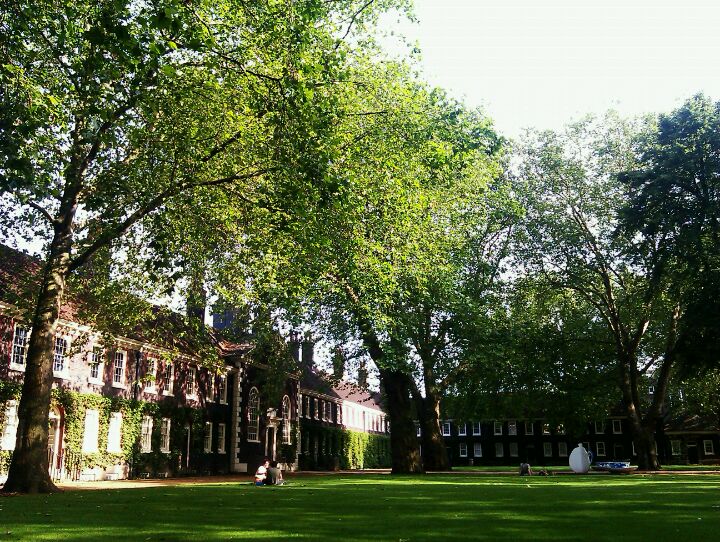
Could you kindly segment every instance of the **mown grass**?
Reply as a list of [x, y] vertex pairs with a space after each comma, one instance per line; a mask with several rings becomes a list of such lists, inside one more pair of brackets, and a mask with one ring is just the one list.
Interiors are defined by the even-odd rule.
[[89, 491], [72, 491], [50, 496], [17, 496], [0, 498], [0, 540], [285, 540], [289, 539], [366, 541], [375, 540], [415, 541], [424, 540], [510, 539], [515, 540], [716, 540], [720, 531], [720, 477], [712, 475], [613, 476], [609, 475], [536, 477], [437, 475], [402, 477], [383, 475], [295, 476], [288, 486], [257, 488], [247, 483], [234, 483]]

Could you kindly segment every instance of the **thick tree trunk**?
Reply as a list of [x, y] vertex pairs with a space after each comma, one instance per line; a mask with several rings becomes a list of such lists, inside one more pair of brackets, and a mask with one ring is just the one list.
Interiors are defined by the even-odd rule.
[[658, 470], [661, 468], [657, 456], [657, 446], [656, 448], [654, 425], [651, 427], [642, 427], [634, 436], [635, 452], [636, 450], [639, 470]]
[[53, 376], [53, 361], [55, 334], [68, 271], [69, 251], [69, 236], [56, 235], [51, 248], [32, 324], [32, 330], [28, 347], [26, 369], [18, 412], [19, 421], [15, 448], [6, 483], [3, 488], [3, 492], [44, 493], [59, 491], [49, 476], [48, 432]]
[[429, 392], [426, 387], [426, 397], [420, 398], [416, 402], [420, 418], [421, 432], [421, 437], [423, 449], [423, 465], [425, 470], [445, 471], [451, 469], [445, 444], [441, 433], [440, 424], [440, 398], [437, 393]]
[[388, 412], [390, 418], [391, 430], [390, 436], [392, 455], [392, 473], [399, 474], [419, 473], [423, 471], [412, 413], [411, 384], [411, 377], [403, 372], [395, 370], [380, 370], [380, 376], [386, 396]]

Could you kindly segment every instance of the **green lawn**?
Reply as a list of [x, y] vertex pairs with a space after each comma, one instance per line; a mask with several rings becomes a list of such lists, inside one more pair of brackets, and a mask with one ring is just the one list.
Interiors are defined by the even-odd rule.
[[492, 539], [533, 540], [714, 540], [720, 529], [720, 477], [711, 475], [615, 476], [611, 475], [539, 477], [436, 475], [405, 477], [382, 475], [351, 475], [343, 476], [313, 476], [292, 478], [290, 486], [257, 488], [248, 484], [209, 484], [189, 486], [68, 492], [50, 496], [0, 497], [0, 540], [284, 540], [298, 538], [307, 540], [394, 541]]

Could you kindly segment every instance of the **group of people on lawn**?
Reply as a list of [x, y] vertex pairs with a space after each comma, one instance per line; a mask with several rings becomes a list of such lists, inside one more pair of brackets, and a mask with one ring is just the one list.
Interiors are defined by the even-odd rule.
[[256, 486], [271, 485], [284, 485], [284, 481], [281, 470], [276, 461], [270, 462], [269, 458], [264, 458], [263, 463], [258, 468], [255, 474], [255, 480], [254, 482]]

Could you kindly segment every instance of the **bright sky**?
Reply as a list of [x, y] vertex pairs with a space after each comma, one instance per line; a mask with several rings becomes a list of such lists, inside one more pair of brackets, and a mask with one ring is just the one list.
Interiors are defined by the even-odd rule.
[[592, 112], [599, 113], [611, 108], [628, 115], [672, 110], [693, 94], [702, 91], [714, 99], [720, 99], [720, 1], [711, 0], [415, 0], [418, 24], [404, 22], [393, 25], [410, 40], [419, 42], [426, 78], [432, 83], [443, 87], [472, 106], [482, 105], [504, 135], [518, 136], [524, 127], [558, 128], [570, 120]]

